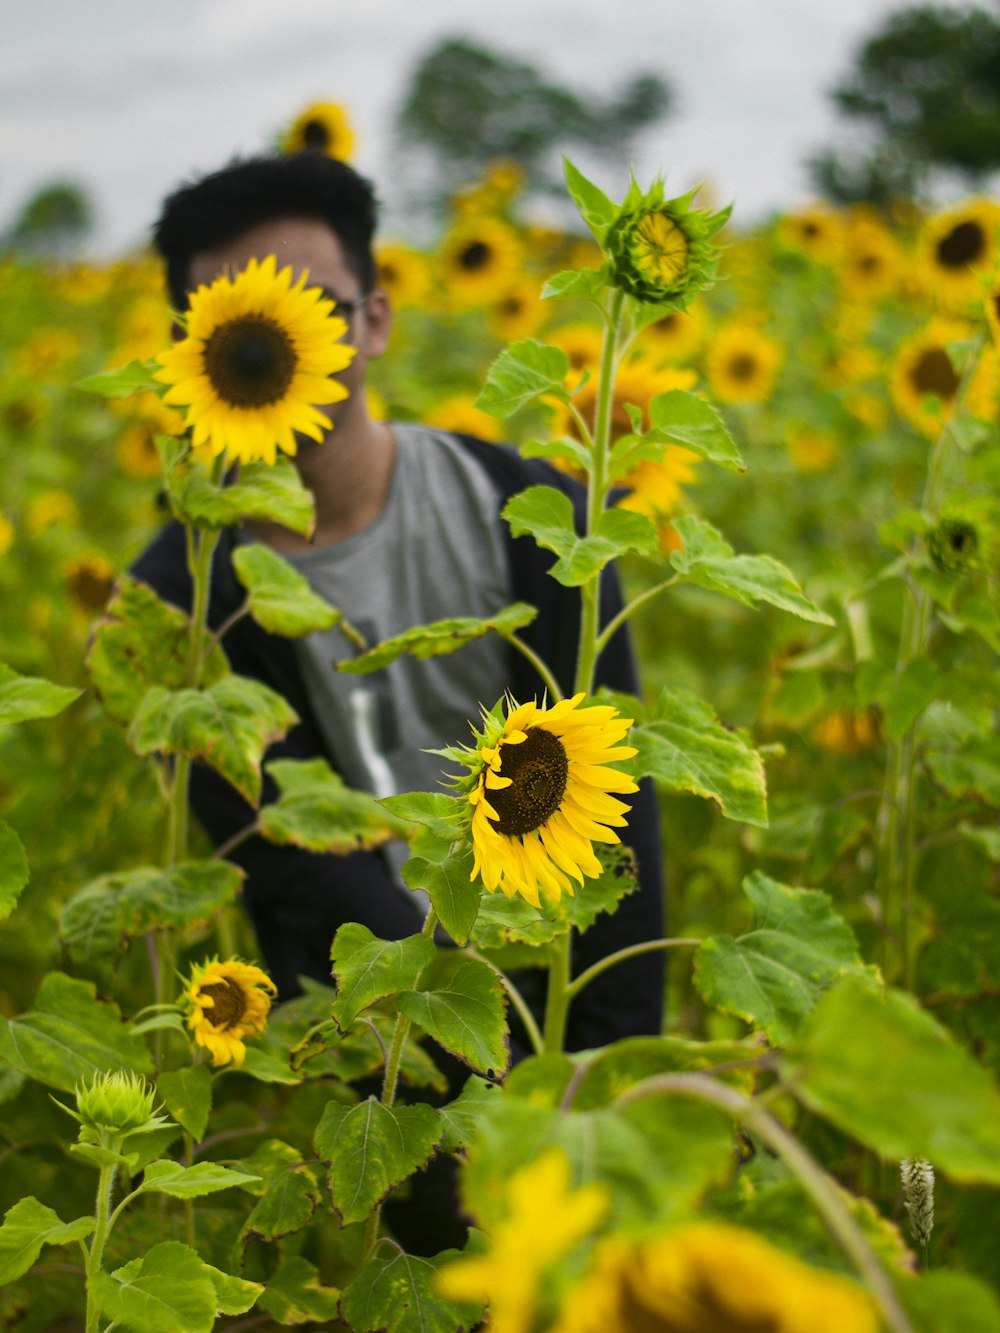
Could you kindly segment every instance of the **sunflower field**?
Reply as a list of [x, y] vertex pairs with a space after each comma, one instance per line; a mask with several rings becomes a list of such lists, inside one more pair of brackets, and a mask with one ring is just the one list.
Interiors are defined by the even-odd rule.
[[[635, 183], [618, 203], [566, 164], [580, 225], [567, 232], [528, 221], [517, 163], [497, 161], [454, 199], [446, 230], [432, 249], [403, 236], [378, 248], [378, 277], [398, 315], [389, 356], [370, 367], [372, 414], [510, 442], [588, 482], [587, 531], [577, 533], [554, 488], [533, 487], [507, 504], [505, 520], [557, 556], [552, 577], [581, 592], [582, 626], [574, 694], [564, 698], [543, 661], [537, 699], [489, 701], [476, 735], [439, 738], [451, 786], [374, 801], [319, 764], [270, 763], [279, 799], [260, 804], [268, 745], [295, 721], [283, 698], [229, 669], [222, 628], [205, 622], [211, 556], [221, 528], [253, 516], [308, 534], [312, 501], [290, 460], [292, 429], [317, 433], [344, 345], [303, 367], [313, 393], [299, 418], [242, 430], [233, 412], [216, 421], [183, 386], [197, 350], [196, 310], [175, 346], [159, 267], [145, 254], [102, 265], [1, 260], [0, 450], [0, 1216], [0, 1326], [18, 1330], [330, 1329], [518, 1333], [998, 1333], [1000, 1329], [1000, 509], [1000, 204], [976, 198], [944, 211], [801, 208], [749, 232], [723, 208]], [[331, 941], [331, 980], [279, 1005], [239, 903], [241, 871], [187, 819], [190, 766], [207, 763], [258, 808], [254, 834], [318, 852], [409, 841], [406, 883], [430, 896], [423, 933], [392, 943], [349, 923]], [[571, 974], [572, 939], [635, 887], [618, 839], [640, 777], [658, 784], [667, 888], [666, 937]], [[588, 980], [649, 947], [667, 956], [665, 1031], [567, 1055], [566, 1012]], [[269, 547], [241, 548], [247, 614], [274, 634], [302, 637], [338, 615]], [[471, 1237], [464, 1251], [411, 1255], [393, 1234], [393, 1207], [441, 1162], [454, 1163]], [[644, 679], [642, 699], [592, 691], [595, 659], [615, 626], [598, 623], [597, 580], [615, 559]], [[483, 621], [446, 620], [367, 646], [351, 669], [375, 670], [404, 653], [431, 657], [489, 633], [514, 643], [535, 609], [518, 603]], [[170, 514], [186, 525], [195, 598], [187, 615], [127, 572]], [[266, 263], [226, 282], [230, 301], [288, 281]], [[513, 978], [533, 970], [548, 981], [544, 1018], [534, 1016]], [[288, 152], [329, 148], [316, 115], [290, 130]], [[457, 1096], [430, 1054], [429, 1040], [465, 1067]], [[529, 1054], [512, 1063], [507, 1016], [517, 1013]], [[311, 322], [331, 307], [302, 284]]]

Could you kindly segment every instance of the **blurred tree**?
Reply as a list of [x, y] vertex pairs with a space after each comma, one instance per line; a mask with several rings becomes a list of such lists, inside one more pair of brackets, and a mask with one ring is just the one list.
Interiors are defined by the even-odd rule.
[[581, 147], [597, 158], [627, 160], [632, 142], [640, 131], [662, 118], [671, 106], [671, 92], [665, 81], [653, 73], [636, 74], [606, 99], [549, 81], [538, 68], [459, 39], [449, 39], [428, 53], [418, 64], [397, 114], [396, 126], [402, 169], [413, 182], [423, 171], [423, 189], [436, 206], [459, 185], [479, 175], [488, 159], [513, 158], [525, 172], [527, 190], [561, 192], [562, 175], [559, 152]]
[[94, 219], [92, 207], [85, 191], [75, 183], [59, 181], [41, 188], [28, 201], [0, 241], [0, 248], [17, 250], [25, 254], [66, 258], [78, 249], [92, 228]]
[[860, 48], [854, 70], [831, 92], [836, 103], [847, 116], [867, 124], [873, 137], [869, 147], [826, 152], [809, 163], [815, 182], [825, 193], [843, 202], [865, 199], [878, 203], [893, 195], [912, 194], [924, 185], [932, 168], [957, 171], [967, 186], [979, 187], [987, 174], [1000, 168], [1000, 17], [994, 11], [968, 6], [923, 5], [895, 12]]

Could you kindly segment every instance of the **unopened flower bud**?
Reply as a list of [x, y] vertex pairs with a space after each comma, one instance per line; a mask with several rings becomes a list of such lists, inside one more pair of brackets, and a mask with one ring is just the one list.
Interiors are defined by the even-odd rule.
[[93, 1129], [110, 1131], [117, 1134], [127, 1134], [143, 1128], [153, 1119], [155, 1092], [142, 1076], [122, 1069], [116, 1071], [96, 1074], [90, 1082], [78, 1084], [76, 1090], [77, 1109], [82, 1122]]
[[901, 1161], [900, 1166], [904, 1205], [910, 1220], [911, 1231], [917, 1243], [926, 1246], [929, 1242], [933, 1228], [934, 1218], [934, 1169], [927, 1160], [906, 1158]]

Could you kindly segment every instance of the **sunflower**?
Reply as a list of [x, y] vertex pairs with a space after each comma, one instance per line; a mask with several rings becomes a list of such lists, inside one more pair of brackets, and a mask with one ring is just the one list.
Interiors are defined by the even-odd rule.
[[646, 327], [642, 335], [642, 347], [655, 359], [681, 363], [691, 357], [697, 350], [704, 338], [706, 321], [704, 308], [695, 302], [688, 311], [672, 311]]
[[836, 462], [839, 454], [839, 448], [836, 436], [831, 431], [806, 424], [799, 424], [790, 428], [787, 440], [787, 445], [790, 458], [795, 467], [802, 472], [815, 472], [827, 470]]
[[220, 1066], [231, 1062], [238, 1068], [243, 1064], [246, 1052], [243, 1039], [260, 1033], [264, 1029], [276, 986], [260, 968], [235, 959], [223, 962], [214, 959], [194, 967], [182, 999], [188, 1009], [187, 1022], [197, 1044], [210, 1052], [213, 1065]]
[[965, 405], [970, 415], [982, 421], [996, 422], [998, 413], [998, 399], [1000, 399], [1000, 353], [994, 345], [989, 344], [983, 347], [969, 381]]
[[422, 254], [406, 246], [398, 244], [386, 244], [378, 247], [375, 256], [377, 285], [387, 292], [396, 310], [421, 304], [427, 292], [429, 281], [427, 261]]
[[777, 236], [782, 244], [820, 263], [831, 263], [839, 254], [843, 239], [843, 223], [841, 217], [831, 209], [822, 205], [813, 205], [801, 211], [783, 216], [778, 223]]
[[848, 298], [865, 301], [876, 300], [893, 293], [900, 283], [901, 261], [898, 247], [890, 231], [881, 223], [866, 217], [852, 224], [846, 231], [839, 273], [842, 290]]
[[682, 309], [696, 292], [711, 285], [716, 279], [720, 250], [711, 242], [727, 222], [731, 210], [727, 208], [714, 213], [690, 207], [697, 190], [672, 199], [664, 199], [663, 182], [657, 180], [648, 192], [642, 193], [634, 183], [622, 205], [620, 213], [608, 229], [604, 244], [611, 261], [613, 284], [643, 303], [675, 303]]
[[32, 535], [38, 535], [54, 527], [65, 527], [75, 525], [79, 520], [79, 511], [75, 500], [68, 492], [62, 489], [45, 490], [32, 500], [25, 510], [24, 523], [26, 530]]
[[68, 589], [73, 603], [84, 613], [92, 613], [103, 610], [111, 595], [113, 588], [115, 575], [113, 567], [105, 557], [96, 553], [87, 553], [72, 559], [66, 567], [65, 576]]
[[497, 299], [517, 274], [522, 256], [522, 248], [515, 232], [508, 225], [488, 217], [480, 216], [461, 219], [445, 237], [438, 259], [438, 266], [448, 292], [461, 305], [478, 305]]
[[861, 1288], [841, 1275], [815, 1269], [745, 1228], [707, 1221], [683, 1226], [638, 1246], [619, 1237], [610, 1238], [598, 1250], [595, 1264], [582, 1282], [570, 1293], [553, 1333], [677, 1333], [761, 1333], [877, 1333], [880, 1324], [873, 1304]]
[[993, 270], [997, 255], [996, 232], [1000, 217], [1000, 207], [990, 201], [974, 200], [960, 207], [932, 216], [925, 224], [918, 242], [916, 269], [925, 290], [946, 307], [961, 308], [982, 299], [982, 273]]
[[[892, 371], [890, 389], [898, 413], [916, 426], [930, 439], [939, 433], [942, 419], [952, 415], [961, 379], [948, 351], [947, 343], [966, 337], [968, 330], [963, 324], [936, 318], [924, 329], [903, 342], [898, 351]], [[934, 411], [928, 407], [928, 399], [936, 400], [940, 410]]]
[[314, 103], [305, 109], [290, 126], [283, 137], [281, 147], [287, 153], [314, 151], [341, 161], [349, 161], [354, 148], [355, 138], [344, 108], [340, 103]]
[[579, 706], [585, 696], [581, 693], [546, 708], [509, 701], [503, 723], [495, 713], [487, 716], [487, 728], [478, 748], [478, 776], [467, 798], [472, 806], [473, 879], [480, 877], [487, 891], [521, 896], [538, 908], [540, 887], [553, 900], [574, 892], [572, 881], [601, 875], [601, 867], [591, 845], [594, 841], [617, 843], [621, 840], [610, 826], [624, 827], [629, 806], [609, 793], [631, 793], [638, 789], [632, 779], [607, 763], [634, 756], [635, 748], [618, 745], [632, 723], [609, 705]]
[[534, 334], [548, 314], [548, 310], [539, 297], [539, 285], [536, 279], [525, 276], [514, 281], [499, 295], [489, 311], [489, 322], [492, 330], [503, 342], [528, 337]]
[[705, 371], [712, 395], [724, 402], [762, 402], [770, 396], [783, 355], [781, 346], [774, 340], [762, 334], [751, 324], [741, 321], [730, 323], [719, 330], [708, 347], [705, 359]]
[[192, 294], [184, 339], [158, 356], [161, 367], [153, 376], [170, 386], [163, 399], [168, 404], [187, 405], [186, 425], [193, 428], [193, 443], [214, 457], [226, 451], [232, 459], [247, 462], [259, 459], [273, 465], [278, 448], [290, 455], [297, 453], [296, 430], [319, 442], [333, 422], [315, 406], [346, 399], [347, 388], [329, 377], [349, 365], [356, 351], [338, 340], [346, 333], [346, 323], [333, 315], [333, 302], [323, 299], [318, 288], [306, 288], [305, 272], [293, 285], [290, 267], [277, 271], [274, 255], [259, 262], [255, 258], [234, 278], [223, 276]]

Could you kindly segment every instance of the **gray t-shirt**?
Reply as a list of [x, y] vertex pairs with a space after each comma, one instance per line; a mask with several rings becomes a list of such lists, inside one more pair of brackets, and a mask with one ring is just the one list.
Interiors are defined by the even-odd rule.
[[[387, 503], [374, 523], [346, 540], [288, 557], [316, 591], [343, 612], [372, 645], [417, 625], [445, 618], [491, 615], [510, 601], [510, 579], [495, 490], [481, 466], [445, 432], [414, 424], [395, 424], [397, 455]], [[470, 740], [469, 721], [478, 721], [480, 705], [492, 708], [507, 684], [505, 644], [494, 634], [475, 640], [451, 654], [422, 661], [406, 654], [376, 673], [359, 676], [338, 672], [332, 664], [357, 653], [337, 627], [296, 641], [296, 651], [309, 696], [340, 773], [347, 783], [382, 796], [413, 790], [436, 790], [448, 765], [440, 757], [424, 751]]]

